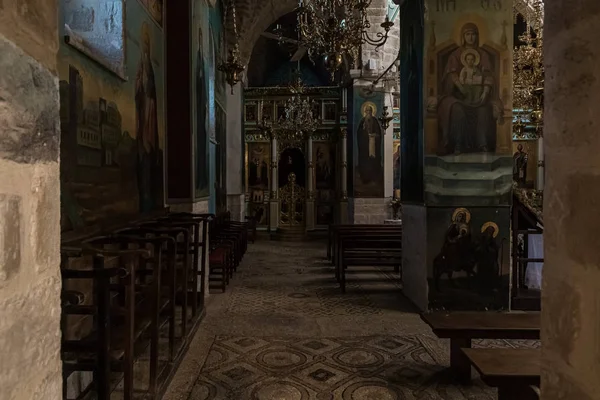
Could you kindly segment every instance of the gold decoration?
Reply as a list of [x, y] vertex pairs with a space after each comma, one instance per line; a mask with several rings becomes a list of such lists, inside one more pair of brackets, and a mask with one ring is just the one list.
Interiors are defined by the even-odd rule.
[[280, 226], [296, 226], [301, 225], [304, 221], [304, 208], [305, 190], [296, 183], [296, 176], [293, 172], [288, 175], [288, 182], [286, 185], [279, 189], [280, 209]]
[[377, 107], [374, 103], [370, 101], [365, 101], [361, 107], [361, 113], [363, 117], [366, 117], [366, 111], [369, 106], [372, 110], [372, 116], [375, 116], [377, 112]]
[[465, 215], [465, 222], [468, 223], [469, 223], [471, 219], [471, 215], [468, 209], [464, 208], [458, 208], [456, 209], [455, 209], [452, 215], [452, 222], [456, 222], [456, 220], [459, 214], [461, 214], [461, 213]]
[[[229, 55], [224, 63], [218, 66], [218, 70], [225, 73], [225, 79], [231, 88], [231, 94], [233, 94], [233, 88], [241, 79], [240, 74], [245, 70], [245, 66], [240, 61], [240, 54], [238, 40], [239, 42], [239, 36], [237, 30], [237, 26], [235, 4], [235, 0], [230, 0], [229, 6], [231, 7], [232, 13], [232, 25], [235, 42], [232, 49], [229, 50]], [[227, 15], [227, 11], [225, 11], [225, 19]], [[227, 28], [226, 20], [225, 22], [225, 28]]]
[[331, 75], [332, 81], [335, 76], [335, 72], [342, 66], [344, 56], [349, 57], [353, 60], [357, 60], [360, 47], [364, 44], [374, 45], [376, 49], [382, 46], [387, 42], [389, 31], [393, 25], [386, 13], [385, 21], [380, 25], [384, 32], [377, 32], [374, 38], [369, 35], [371, 24], [368, 18], [368, 10], [373, 0], [299, 0], [298, 7], [298, 30], [300, 34], [300, 43], [308, 49], [309, 57], [314, 60], [315, 56], [324, 56], [326, 65]]
[[498, 234], [499, 232], [499, 228], [497, 224], [491, 221], [484, 223], [481, 228], [481, 233], [483, 233], [490, 227], [494, 228], [494, 232], [493, 235], [494, 239]]
[[[543, 44], [543, 30], [544, 8], [542, 0], [529, 0], [527, 6], [523, 8], [522, 14], [527, 23], [526, 32], [518, 38], [525, 44], [515, 47], [513, 54], [514, 74], [514, 85], [513, 107], [519, 111], [516, 116], [517, 120], [513, 127], [513, 134], [518, 138], [527, 137], [525, 128], [534, 127], [533, 137], [540, 137], [543, 133], [543, 97], [544, 75]], [[514, 7], [515, 16], [520, 12]]]

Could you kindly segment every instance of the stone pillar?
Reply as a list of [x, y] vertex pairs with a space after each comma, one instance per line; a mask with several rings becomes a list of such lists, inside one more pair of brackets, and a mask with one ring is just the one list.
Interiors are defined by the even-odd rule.
[[278, 185], [278, 178], [277, 145], [277, 138], [273, 134], [271, 141], [271, 184], [269, 213], [269, 227], [271, 232], [276, 232], [278, 228], [279, 214]]
[[340, 131], [341, 141], [341, 151], [340, 172], [341, 188], [340, 211], [339, 221], [342, 225], [348, 222], [348, 201], [347, 178], [347, 169], [348, 165], [347, 160], [347, 127], [343, 126]]
[[542, 288], [542, 400], [572, 399], [587, 400], [597, 399], [600, 392], [600, 291], [600, 262], [598, 258], [598, 227], [600, 223], [600, 161], [598, 154], [600, 145], [598, 105], [600, 101], [600, 65], [597, 61], [600, 57], [600, 41], [594, 40], [600, 20], [600, 4], [594, 0], [581, 0], [575, 3], [565, 0], [545, 2], [544, 50], [546, 74], [544, 99], [545, 103], [544, 131], [547, 166], [544, 196], [545, 257]]
[[[393, 120], [391, 120], [388, 127], [385, 132], [384, 141], [384, 151], [383, 155], [384, 159], [384, 196], [389, 198], [393, 197], [394, 183], [394, 166], [393, 159], [394, 127]], [[393, 100], [392, 93], [395, 83], [394, 81], [390, 81], [390, 83], [385, 85], [385, 92], [384, 105], [387, 109], [390, 116], [393, 116]]]
[[226, 139], [227, 148], [226, 155], [227, 159], [226, 178], [227, 205], [233, 220], [243, 221], [245, 216], [245, 197], [243, 187], [243, 157], [244, 149], [242, 120], [240, 117], [242, 114], [242, 96], [243, 86], [240, 84], [234, 86], [233, 91], [227, 90], [227, 118], [226, 129], [227, 141]]
[[0, 96], [2, 100], [0, 108], [0, 225], [0, 337], [0, 399], [62, 399], [62, 381], [60, 351], [61, 334], [60, 327], [60, 209], [59, 144], [60, 140], [59, 83], [56, 76], [57, 66], [58, 33], [57, 0], [44, 1], [0, 2]]
[[313, 142], [312, 135], [309, 134], [307, 140], [307, 161], [308, 169], [307, 167], [306, 189], [307, 189], [306, 196], [306, 208], [305, 212], [306, 224], [306, 230], [309, 231], [314, 230], [315, 226], [315, 194], [313, 184], [314, 186], [314, 175], [313, 152]]

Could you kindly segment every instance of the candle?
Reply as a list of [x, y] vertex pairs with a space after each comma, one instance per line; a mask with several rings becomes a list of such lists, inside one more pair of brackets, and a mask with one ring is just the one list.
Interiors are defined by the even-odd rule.
[[394, 198], [396, 199], [400, 199], [400, 189], [395, 189], [394, 192]]

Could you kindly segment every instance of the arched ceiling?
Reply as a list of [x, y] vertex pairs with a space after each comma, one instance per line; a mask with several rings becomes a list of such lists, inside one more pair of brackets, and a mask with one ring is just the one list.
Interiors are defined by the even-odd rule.
[[[241, 55], [241, 60], [244, 64], [248, 63], [255, 44], [260, 36], [272, 23], [276, 21], [284, 15], [294, 11], [298, 5], [298, 0], [235, 0], [237, 18], [238, 32], [240, 38], [239, 44]], [[386, 8], [389, 0], [372, 0], [371, 8]]]

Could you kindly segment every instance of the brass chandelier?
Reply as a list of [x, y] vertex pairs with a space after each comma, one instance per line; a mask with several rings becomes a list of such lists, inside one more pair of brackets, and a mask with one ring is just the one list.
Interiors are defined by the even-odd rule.
[[515, 136], [522, 138], [532, 134], [525, 131], [527, 126], [533, 126], [533, 136], [542, 137], [544, 76], [543, 51], [543, 28], [544, 8], [542, 0], [529, 0], [524, 9], [520, 11], [525, 19], [527, 24], [525, 33], [518, 38], [525, 44], [515, 47], [513, 55], [514, 73], [514, 93], [513, 100], [514, 108], [518, 110], [517, 119], [513, 125]]
[[298, 13], [298, 28], [302, 45], [308, 49], [309, 58], [314, 61], [315, 56], [324, 56], [326, 65], [333, 80], [335, 73], [342, 65], [344, 56], [348, 56], [355, 60], [358, 58], [359, 47], [363, 44], [373, 45], [377, 49], [386, 43], [390, 28], [394, 25], [386, 14], [384, 22], [380, 24], [384, 32], [377, 32], [374, 38], [368, 34], [371, 27], [367, 14], [367, 9], [371, 6], [372, 0], [299, 0]]
[[[233, 88], [241, 79], [240, 74], [245, 70], [245, 66], [240, 62], [239, 39], [239, 35], [237, 31], [237, 26], [235, 4], [235, 0], [230, 0], [229, 5], [231, 9], [232, 19], [232, 25], [234, 40], [233, 47], [229, 50], [229, 54], [225, 62], [218, 66], [218, 70], [225, 73], [225, 79], [231, 88], [231, 94], [233, 94]], [[225, 29], [227, 26], [226, 22], [227, 18], [227, 10], [225, 10], [225, 20], [223, 25]]]
[[291, 84], [289, 88], [292, 95], [285, 103], [285, 114], [278, 119], [277, 124], [278, 136], [284, 140], [293, 142], [303, 140], [306, 135], [315, 132], [319, 126], [320, 122], [315, 116], [313, 112], [316, 106], [316, 102], [307, 97], [303, 99], [302, 97], [305, 87], [302, 82], [299, 71], [296, 80]]

